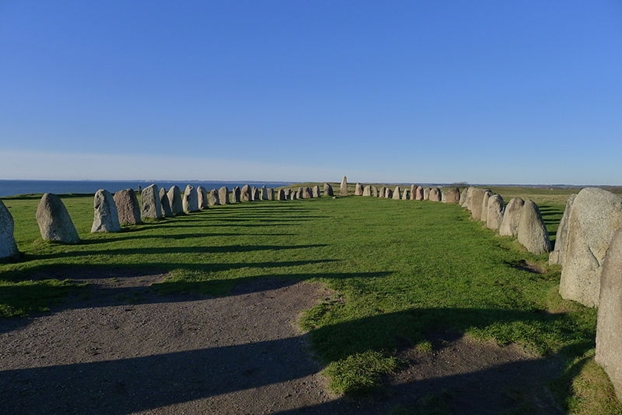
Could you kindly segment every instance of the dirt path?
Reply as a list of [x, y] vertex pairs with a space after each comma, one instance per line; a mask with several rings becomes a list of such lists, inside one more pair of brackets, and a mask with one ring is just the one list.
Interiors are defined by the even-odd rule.
[[[365, 414], [386, 413], [397, 404], [416, 406], [429, 396], [441, 396], [450, 413], [497, 413], [499, 409], [521, 405], [525, 399], [547, 414], [556, 409], [531, 381], [551, 372], [550, 362], [530, 358], [516, 348], [502, 348], [465, 339], [437, 339], [442, 346], [432, 353], [405, 351], [402, 357], [412, 363], [390, 381], [393, 393], [360, 400], [338, 398], [327, 392], [317, 364], [308, 353], [305, 336], [296, 330], [295, 323], [300, 312], [311, 307], [330, 293], [317, 284], [262, 280], [241, 285], [229, 296], [218, 298], [154, 295], [147, 286], [165, 277], [161, 275], [118, 275], [92, 278], [89, 298], [74, 298], [62, 308], [38, 317], [0, 321], [0, 405], [4, 414], [275, 414]], [[520, 389], [518, 398], [500, 390], [503, 385]]]

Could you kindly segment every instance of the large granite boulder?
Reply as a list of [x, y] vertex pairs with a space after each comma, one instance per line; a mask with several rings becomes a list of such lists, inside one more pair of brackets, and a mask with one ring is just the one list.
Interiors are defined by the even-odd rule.
[[572, 204], [568, 221], [567, 242], [560, 283], [560, 293], [563, 298], [576, 301], [590, 307], [598, 306], [598, 298], [600, 290], [600, 278], [605, 255], [615, 232], [622, 227], [622, 199], [614, 194], [600, 188], [585, 188], [578, 193]]
[[239, 187], [238, 186], [234, 186], [232, 190], [230, 199], [231, 203], [240, 203], [241, 197], [241, 192]]
[[386, 197], [387, 189], [386, 187], [382, 186], [379, 191], [379, 193], [378, 197], [380, 198], [384, 198]]
[[429, 200], [429, 196], [431, 188], [427, 187], [423, 189], [423, 200]]
[[206, 189], [202, 186], [198, 186], [196, 190], [197, 191], [198, 203], [199, 210], [204, 210], [208, 208], [208, 194]]
[[259, 201], [260, 199], [259, 189], [252, 185], [250, 194], [251, 196], [251, 201]]
[[363, 187], [361, 183], [356, 183], [355, 186], [355, 190], [354, 195], [357, 196], [362, 196], [363, 194]]
[[458, 204], [460, 200], [461, 195], [460, 194], [460, 189], [455, 187], [448, 187], [450, 188], [446, 188], [442, 189], [442, 201], [443, 203], [454, 204]]
[[328, 183], [324, 183], [324, 190], [323, 192], [325, 196], [329, 196], [330, 197], [334, 196], [334, 192], [332, 186]]
[[340, 196], [348, 196], [348, 185], [347, 178], [345, 175], [342, 179], [340, 186]]
[[393, 194], [393, 190], [392, 190], [389, 188], [385, 188], [385, 198], [390, 199], [392, 199]]
[[252, 200], [251, 197], [251, 189], [249, 185], [244, 185], [241, 189], [240, 194], [240, 198], [241, 202], [249, 202]]
[[159, 194], [160, 202], [162, 210], [162, 213], [164, 217], [171, 217], [175, 216], [173, 212], [172, 211], [168, 197], [168, 195], [167, 191], [163, 188], [159, 188]]
[[410, 200], [416, 200], [416, 190], [417, 186], [413, 184], [410, 187]]
[[549, 264], [558, 264], [563, 266], [568, 243], [568, 225], [571, 207], [576, 197], [576, 194], [572, 194], [568, 198], [562, 218], [558, 226], [554, 248], [549, 257]]
[[371, 186], [371, 196], [376, 198], [379, 197], [379, 191], [377, 187], [378, 186]]
[[42, 239], [49, 241], [71, 244], [79, 243], [80, 241], [77, 231], [65, 206], [59, 197], [55, 194], [45, 193], [41, 199], [36, 212], [36, 216]]
[[221, 205], [227, 205], [229, 202], [228, 198], [229, 194], [228, 188], [226, 186], [222, 186], [219, 190], [218, 192], [218, 196], [219, 202]]
[[305, 190], [303, 187], [299, 187], [296, 192], [297, 194], [297, 199], [302, 199], [304, 198]]
[[428, 200], [436, 202], [441, 202], [442, 198], [441, 191], [438, 187], [434, 187], [430, 189], [428, 197]]
[[278, 189], [277, 194], [277, 200], [279, 201], [283, 201], [287, 200], [286, 193], [285, 195], [285, 190], [281, 188], [282, 189]]
[[142, 190], [141, 195], [142, 204], [141, 213], [141, 219], [160, 219], [163, 217], [158, 188], [156, 184], [152, 184]]
[[312, 194], [314, 198], [318, 198], [321, 197], [321, 191], [319, 185], [315, 185], [312, 189]]
[[518, 228], [520, 220], [520, 212], [525, 203], [523, 199], [515, 197], [511, 199], [505, 208], [503, 218], [501, 224], [499, 228], [499, 234], [503, 236], [509, 236], [516, 237], [518, 234]]
[[504, 201], [502, 197], [498, 194], [494, 194], [489, 197], [487, 209], [486, 226], [490, 229], [498, 231], [501, 225], [503, 219], [504, 213]]
[[488, 206], [488, 204], [489, 198], [494, 194], [490, 191], [486, 191], [483, 198], [482, 203], [481, 215], [480, 220], [485, 223], [487, 222]]
[[394, 190], [393, 189], [392, 199], [395, 200], [400, 200], [401, 198], [401, 190], [400, 186], [396, 186]]
[[117, 232], [121, 231], [121, 227], [115, 202], [112, 194], [108, 190], [100, 189], [94, 194], [94, 218], [91, 230], [92, 233], [103, 232]]
[[312, 192], [310, 188], [309, 187], [300, 188], [302, 189], [301, 195], [302, 194], [302, 199], [308, 199], [312, 198]]
[[488, 191], [488, 190], [480, 188], [472, 188], [471, 200], [469, 202], [469, 210], [471, 211], [471, 215], [474, 220], [481, 220], [482, 216], [483, 201]]
[[471, 205], [473, 193], [475, 189], [474, 187], [468, 187], [464, 192], [463, 190], [464, 198], [461, 198], [462, 201], [461, 201], [460, 205], [470, 211], [471, 211]]
[[531, 200], [527, 200], [522, 208], [520, 212], [520, 217], [517, 234], [518, 242], [522, 244], [528, 251], [534, 254], [541, 254], [550, 252], [551, 248], [548, 231], [545, 226], [538, 208], [536, 204]]
[[191, 213], [199, 211], [199, 202], [197, 189], [191, 185], [187, 185], [185, 189], [183, 194], [182, 201], [183, 209], [185, 213]]
[[622, 401], [622, 278], [622, 229], [618, 229], [613, 237], [603, 263], [600, 284], [596, 336], [596, 346], [595, 361], [604, 369], [613, 385], [618, 399]]
[[20, 255], [14, 237], [14, 221], [12, 216], [2, 201], [0, 199], [0, 259], [15, 258]]
[[402, 193], [402, 200], [409, 200], [410, 196], [409, 198], [409, 191], [408, 189], [404, 189]]
[[267, 188], [264, 184], [259, 190], [259, 199], [264, 201], [268, 200]]
[[[271, 201], [273, 201], [275, 198], [274, 193], [274, 189], [272, 188], [267, 188], [266, 193], [266, 200]], [[317, 198], [318, 196], [319, 198], [319, 186], [316, 186], [318, 194]]]
[[466, 199], [467, 199], [467, 193], [468, 189], [469, 188], [460, 190], [460, 196], [458, 204], [462, 207], [464, 207]]
[[133, 225], [142, 223], [140, 212], [140, 207], [137, 196], [133, 189], [125, 189], [115, 192], [113, 197], [117, 208], [118, 218], [121, 225]]
[[217, 190], [215, 189], [211, 189], [208, 194], [207, 196], [208, 206], [215, 206], [220, 205], [219, 194]]
[[418, 186], [416, 187], [415, 196], [415, 200], [420, 201], [424, 200], [424, 189], [422, 186]]
[[169, 188], [167, 194], [172, 213], [175, 215], [180, 215], [184, 214], [183, 204], [183, 200], [180, 188], [174, 185]]

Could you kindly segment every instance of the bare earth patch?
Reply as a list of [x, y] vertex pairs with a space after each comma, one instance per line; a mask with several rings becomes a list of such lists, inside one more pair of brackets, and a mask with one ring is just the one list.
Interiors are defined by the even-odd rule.
[[368, 398], [354, 400], [331, 395], [326, 389], [320, 366], [309, 354], [305, 335], [295, 328], [299, 314], [331, 294], [318, 284], [266, 279], [240, 285], [228, 296], [217, 298], [185, 295], [163, 296], [154, 293], [148, 286], [163, 279], [165, 275], [139, 275], [121, 272], [116, 275], [94, 275], [82, 280], [91, 284], [85, 295], [70, 299], [64, 306], [45, 315], [0, 321], [0, 399], [3, 414], [250, 414], [276, 413], [285, 414], [366, 414], [387, 413], [398, 404], [406, 408], [419, 407], [429, 396], [440, 396], [450, 413], [499, 413], [500, 409], [519, 408], [528, 403], [532, 413], [555, 413], [556, 409], [540, 384], [559, 369], [548, 360], [529, 357], [515, 346], [504, 347], [440, 333], [430, 350], [405, 349], [400, 357], [410, 363], [388, 382], [388, 391]]

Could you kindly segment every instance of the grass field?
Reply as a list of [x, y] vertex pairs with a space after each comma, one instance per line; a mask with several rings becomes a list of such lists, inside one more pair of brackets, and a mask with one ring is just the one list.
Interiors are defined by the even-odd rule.
[[[511, 238], [501, 237], [473, 221], [460, 206], [424, 201], [402, 201], [357, 197], [240, 204], [214, 207], [202, 212], [126, 228], [117, 234], [89, 234], [93, 216], [91, 195], [62, 197], [84, 242], [75, 246], [41, 242], [34, 216], [39, 197], [3, 198], [16, 222], [15, 236], [23, 257], [20, 261], [0, 265], [0, 316], [17, 317], [44, 310], [79, 289], [72, 279], [94, 272], [165, 272], [170, 277], [156, 288], [162, 292], [198, 292], [224, 296], [239, 281], [268, 277], [288, 281], [312, 280], [323, 282], [335, 291], [335, 296], [307, 312], [302, 321], [335, 391], [353, 394], [363, 393], [378, 386], [383, 375], [396, 369], [400, 363], [395, 357], [400, 348], [429, 345], [431, 331], [450, 330], [480, 338], [493, 339], [500, 344], [517, 343], [534, 355], [559, 356], [566, 362], [566, 373], [551, 386], [562, 406], [574, 413], [622, 413], [603, 372], [593, 363], [596, 311], [561, 299], [556, 292], [561, 269], [547, 266], [547, 255], [532, 256]], [[494, 189], [508, 201], [513, 196], [529, 197], [538, 202], [553, 239], [569, 192], [552, 194], [529, 193], [531, 189]]]

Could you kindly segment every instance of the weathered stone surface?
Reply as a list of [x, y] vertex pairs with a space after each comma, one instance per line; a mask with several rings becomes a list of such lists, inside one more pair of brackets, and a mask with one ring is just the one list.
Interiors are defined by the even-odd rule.
[[144, 221], [144, 219], [159, 219], [163, 217], [161, 204], [160, 202], [158, 186], [156, 184], [152, 184], [142, 190], [141, 195], [142, 206], [141, 211], [141, 217]]
[[232, 189], [231, 196], [231, 203], [240, 203], [241, 197], [241, 192], [239, 187], [237, 186], [236, 186]]
[[465, 189], [460, 190], [460, 198], [458, 204], [463, 207], [464, 207], [466, 199], [467, 199], [467, 190], [469, 190], [465, 188]]
[[528, 251], [534, 254], [541, 254], [550, 252], [551, 248], [548, 231], [545, 226], [538, 208], [536, 204], [532, 201], [528, 199], [520, 211], [520, 217], [517, 235], [518, 242], [522, 244]]
[[442, 198], [441, 191], [439, 188], [435, 187], [433, 187], [432, 189], [431, 187], [428, 198], [431, 201], [437, 202], [441, 202]]
[[371, 186], [371, 196], [374, 197], [378, 197], [379, 195], [379, 191], [377, 187], [375, 186]]
[[567, 247], [568, 237], [568, 225], [571, 207], [576, 197], [576, 194], [572, 194], [568, 198], [563, 215], [557, 230], [554, 248], [549, 257], [549, 264], [558, 264], [563, 266]]
[[267, 188], [264, 184], [260, 189], [259, 194], [259, 199], [264, 201], [268, 200], [268, 195]]
[[182, 203], [183, 209], [185, 213], [191, 213], [199, 211], [199, 206], [198, 193], [196, 188], [191, 185], [187, 185], [184, 192], [182, 199]]
[[252, 188], [251, 186], [251, 201], [256, 201], [260, 200], [260, 198], [259, 189], [253, 186]]
[[115, 202], [112, 194], [106, 190], [100, 189], [94, 194], [94, 217], [91, 230], [92, 233], [103, 232], [117, 232], [121, 231], [121, 227]]
[[410, 186], [410, 200], [416, 200], [416, 190], [417, 186], [413, 184], [413, 185]]
[[523, 199], [519, 198], [512, 198], [505, 208], [503, 218], [501, 224], [499, 228], [499, 234], [503, 236], [509, 236], [516, 237], [518, 234], [518, 227], [520, 220], [520, 212], [525, 203]]
[[340, 186], [340, 196], [348, 196], [348, 191], [347, 184], [348, 186], [347, 178], [345, 175], [342, 179]]
[[69, 244], [79, 243], [80, 241], [77, 231], [65, 206], [59, 197], [55, 194], [45, 193], [41, 199], [36, 212], [36, 217], [42, 238], [47, 241], [51, 241]]
[[596, 350], [595, 359], [598, 364], [603, 367], [614, 387], [615, 392], [619, 400], [622, 400], [622, 276], [622, 229], [618, 229], [612, 239], [603, 263], [600, 284], [596, 337]]
[[420, 201], [424, 200], [424, 190], [422, 186], [417, 186], [416, 189], [415, 196], [415, 200]]
[[14, 237], [14, 221], [12, 216], [2, 201], [0, 199], [0, 259], [14, 258], [18, 256], [19, 252]]
[[430, 188], [424, 188], [423, 191], [423, 200], [429, 200]]
[[390, 199], [392, 199], [393, 193], [393, 191], [389, 188], [385, 188], [385, 198]]
[[159, 188], [159, 195], [160, 201], [163, 217], [170, 217], [174, 216], [173, 212], [172, 211], [168, 197], [167, 191], [163, 188]]
[[[272, 188], [268, 188], [266, 191], [266, 200], [271, 201], [273, 201], [275, 197], [274, 194], [274, 189]], [[318, 188], [318, 193], [319, 191], [319, 186], [315, 186]]]
[[394, 190], [393, 189], [392, 199], [395, 200], [400, 200], [401, 198], [401, 190], [400, 186], [396, 186]]
[[312, 194], [314, 198], [318, 198], [321, 197], [321, 191], [319, 185], [315, 185], [312, 189]]
[[469, 187], [463, 192], [465, 196], [462, 201], [461, 206], [471, 211], [471, 205], [473, 193], [475, 189], [474, 187]]
[[334, 192], [332, 186], [328, 183], [324, 183], [324, 192], [323, 192], [325, 196], [329, 196], [330, 197], [334, 196]]
[[286, 200], [291, 200], [291, 194], [293, 193], [291, 188], [285, 188], [284, 191], [284, 195], [285, 193]]
[[199, 210], [204, 210], [208, 208], [208, 193], [206, 189], [202, 186], [197, 186], [197, 190], [198, 204]]
[[488, 207], [488, 203], [489, 199], [493, 194], [492, 192], [487, 190], [484, 195], [483, 198], [482, 202], [481, 215], [480, 220], [485, 223], [487, 222]]
[[287, 200], [286, 194], [284, 189], [278, 189], [277, 196], [277, 200], [279, 201], [283, 201]]
[[297, 200], [299, 198], [298, 195], [298, 191], [293, 189], [290, 192], [290, 199], [293, 200]]
[[296, 192], [297, 194], [297, 199], [302, 199], [304, 196], [304, 189], [303, 187], [299, 187]]
[[487, 192], [487, 189], [476, 188], [472, 188], [471, 197], [468, 206], [471, 213], [472, 218], [476, 220], [481, 220], [482, 214], [483, 200]]
[[362, 196], [363, 194], [363, 187], [361, 183], [356, 183], [355, 186], [355, 190], [354, 195], [357, 196]]
[[118, 218], [121, 225], [133, 225], [142, 223], [140, 215], [140, 206], [136, 195], [133, 189], [125, 189], [115, 192], [113, 197], [117, 208]]
[[454, 204], [458, 204], [460, 200], [461, 195], [460, 194], [460, 189], [458, 188], [450, 187], [448, 188], [443, 188], [441, 192], [442, 194], [442, 201], [443, 203]]
[[251, 189], [249, 185], [245, 185], [241, 188], [240, 193], [240, 198], [241, 202], [247, 202], [251, 201]]
[[229, 202], [229, 192], [228, 187], [224, 186], [219, 189], [218, 193], [219, 203], [222, 205], [227, 205]]
[[409, 200], [410, 196], [409, 198], [409, 193], [410, 193], [408, 189], [404, 189], [402, 193], [402, 200]]
[[215, 206], [220, 205], [219, 194], [217, 190], [215, 189], [211, 189], [208, 194], [207, 196], [208, 206]]
[[[184, 213], [182, 196], [181, 191], [176, 185], [170, 187], [167, 193], [168, 198], [172, 213], [175, 215], [181, 215]], [[118, 202], [117, 205], [119, 208]]]
[[387, 193], [387, 188], [383, 186], [382, 186], [379, 191], [379, 197], [381, 198], [385, 198]]
[[303, 188], [302, 189], [302, 198], [304, 199], [308, 199], [312, 198], [312, 192], [310, 188], [309, 187], [305, 187]]
[[488, 199], [487, 213], [487, 217], [486, 226], [490, 229], [498, 231], [502, 222], [504, 214], [504, 201], [502, 197], [498, 194], [494, 194]]
[[622, 227], [622, 199], [615, 195], [605, 190], [597, 188], [584, 188], [577, 194], [570, 210], [570, 216], [568, 220], [568, 239], [560, 283], [560, 293], [563, 298], [573, 300], [590, 307], [598, 306], [598, 298], [600, 290], [600, 278], [605, 255], [615, 232]]

